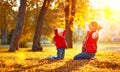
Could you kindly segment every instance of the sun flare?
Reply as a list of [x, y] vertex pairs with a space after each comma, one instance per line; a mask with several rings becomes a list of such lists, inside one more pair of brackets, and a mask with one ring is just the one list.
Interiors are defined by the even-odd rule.
[[120, 0], [90, 0], [90, 2], [93, 8], [98, 9], [101, 13], [100, 14], [102, 15], [99, 15], [103, 18], [104, 16], [104, 19], [112, 21], [110, 20], [113, 20], [115, 22], [119, 22], [120, 17], [119, 12], [120, 14]]
[[105, 8], [103, 7], [108, 6], [112, 9], [120, 9], [120, 0], [90, 0], [90, 4], [91, 3], [93, 7], [98, 8]]

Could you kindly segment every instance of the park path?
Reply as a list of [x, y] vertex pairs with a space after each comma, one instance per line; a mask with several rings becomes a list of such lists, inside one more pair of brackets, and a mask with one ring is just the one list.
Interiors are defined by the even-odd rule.
[[120, 52], [120, 47], [108, 47], [103, 50], [119, 50]]
[[9, 45], [0, 45], [0, 48], [9, 48]]

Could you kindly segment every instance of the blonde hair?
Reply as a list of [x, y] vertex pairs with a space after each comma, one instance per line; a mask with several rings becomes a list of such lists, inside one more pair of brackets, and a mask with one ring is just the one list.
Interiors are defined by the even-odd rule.
[[89, 25], [89, 26], [93, 26], [95, 29], [96, 31], [98, 27], [99, 26], [97, 22], [96, 21], [92, 21]]
[[93, 21], [89, 24], [96, 27], [98, 27], [98, 23], [95, 21]]

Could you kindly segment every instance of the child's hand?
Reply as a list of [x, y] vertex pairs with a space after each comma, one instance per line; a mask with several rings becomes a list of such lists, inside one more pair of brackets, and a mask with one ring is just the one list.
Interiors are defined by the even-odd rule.
[[97, 30], [101, 30], [103, 28], [100, 24], [97, 29]]
[[54, 23], [53, 26], [54, 30], [56, 27], [56, 25]]

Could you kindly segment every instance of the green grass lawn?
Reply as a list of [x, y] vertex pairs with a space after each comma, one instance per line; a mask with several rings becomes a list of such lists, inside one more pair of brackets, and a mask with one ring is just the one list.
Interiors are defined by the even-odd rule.
[[75, 44], [73, 48], [74, 49], [66, 49], [65, 59], [61, 60], [46, 60], [45, 58], [48, 56], [53, 55], [51, 56], [56, 56], [56, 50], [54, 45], [43, 45], [43, 49], [44, 48], [42, 52], [34, 52], [28, 51], [32, 48], [20, 48], [19, 51], [13, 52], [7, 52], [8, 50], [8, 48], [0, 48], [0, 72], [120, 72], [120, 50], [118, 49], [112, 49], [114, 48], [118, 48], [120, 47], [120, 43], [99, 43], [98, 46], [98, 51], [96, 55], [97, 60], [90, 60], [92, 61], [86, 60], [73, 60], [73, 57], [77, 54], [81, 52], [81, 44]]

